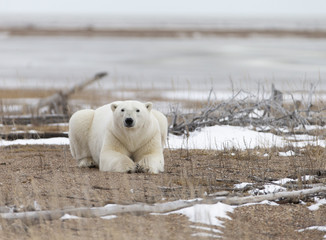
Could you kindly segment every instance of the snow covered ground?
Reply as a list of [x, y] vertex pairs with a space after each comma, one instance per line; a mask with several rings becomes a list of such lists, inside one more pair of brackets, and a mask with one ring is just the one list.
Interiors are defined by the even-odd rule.
[[51, 138], [47, 139], [26, 139], [28, 140], [20, 139], [12, 141], [0, 140], [0, 146], [4, 146], [19, 145], [68, 145], [69, 143], [69, 139], [67, 138]]
[[[247, 149], [252, 149], [256, 147], [264, 147], [269, 148], [274, 146], [279, 147], [284, 147], [290, 145], [292, 146], [303, 147], [309, 144], [310, 145], [326, 146], [326, 141], [307, 135], [292, 135], [287, 137], [279, 136], [271, 133], [257, 132], [247, 127], [225, 126], [218, 126], [208, 127], [192, 132], [188, 138], [184, 136], [178, 136], [169, 134], [167, 146], [172, 149], [194, 149], [217, 150], [229, 149], [233, 148], [242, 150]], [[50, 145], [69, 145], [69, 139], [65, 138], [50, 138], [48, 139], [39, 139], [17, 140], [12, 141], [0, 140], [0, 146], [21, 145]], [[295, 152], [290, 151], [278, 153], [281, 156], [294, 156]], [[294, 140], [301, 140], [299, 141], [292, 141]]]
[[[207, 127], [189, 134], [189, 138], [182, 136], [169, 135], [168, 146], [173, 149], [197, 149], [220, 150], [233, 148], [242, 150], [247, 149], [252, 149], [256, 147], [264, 147], [269, 148], [273, 146], [280, 147], [284, 147], [289, 145], [293, 146], [302, 147], [308, 145], [316, 145], [325, 146], [325, 141], [307, 135], [303, 135], [284, 137], [269, 133], [258, 132], [246, 127], [228, 126], [215, 126], [211, 127]], [[287, 156], [293, 154], [292, 152], [280, 153]], [[295, 139], [301, 139], [298, 142], [290, 141]]]

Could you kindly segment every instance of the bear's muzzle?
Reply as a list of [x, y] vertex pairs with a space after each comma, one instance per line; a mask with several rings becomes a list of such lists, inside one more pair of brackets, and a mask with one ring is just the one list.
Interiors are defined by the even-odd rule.
[[134, 126], [134, 120], [131, 118], [126, 118], [124, 122], [124, 126], [128, 128], [130, 128]]

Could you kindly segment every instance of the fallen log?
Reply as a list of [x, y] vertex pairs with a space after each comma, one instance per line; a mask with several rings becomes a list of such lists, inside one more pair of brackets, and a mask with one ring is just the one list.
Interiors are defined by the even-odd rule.
[[124, 213], [139, 213], [164, 213], [180, 209], [194, 205], [195, 201], [197, 203], [201, 201], [196, 200], [194, 201], [177, 201], [158, 204], [153, 205], [149, 205], [144, 203], [140, 203], [129, 205], [118, 205], [114, 204], [103, 207], [85, 208], [77, 208], [60, 210], [38, 211], [25, 212], [15, 213], [1, 213], [0, 216], [3, 219], [12, 220], [16, 219], [29, 220], [35, 220], [39, 219], [50, 220], [58, 219], [65, 214], [75, 215], [81, 217], [99, 217], [108, 215], [112, 215]]
[[241, 197], [231, 197], [224, 200], [221, 202], [231, 205], [238, 205], [250, 203], [257, 203], [265, 200], [272, 201], [282, 198], [291, 198], [298, 197], [298, 198], [312, 194], [318, 193], [321, 192], [326, 192], [326, 186], [320, 186], [322, 187], [317, 187], [309, 189], [299, 190], [295, 191], [291, 191], [279, 192], [270, 194], [253, 196]]
[[35, 139], [48, 138], [63, 137], [68, 138], [68, 133], [54, 132], [18, 132], [18, 133], [0, 134], [1, 139], [8, 140], [27, 139]]
[[11, 213], [1, 213], [0, 218], [7, 220], [11, 220], [20, 219], [24, 221], [45, 220], [53, 220], [61, 218], [64, 214], [68, 214], [83, 217], [99, 217], [109, 215], [113, 215], [125, 213], [137, 214], [160, 213], [166, 213], [189, 207], [199, 204], [215, 204], [219, 202], [231, 205], [238, 205], [250, 203], [257, 203], [266, 200], [273, 201], [282, 198], [304, 197], [305, 196], [322, 192], [326, 192], [326, 186], [303, 190], [286, 192], [280, 192], [273, 194], [243, 197], [215, 197], [203, 199], [189, 200], [181, 200], [151, 205], [143, 203], [140, 203], [128, 205], [122, 205], [112, 204], [104, 207], [84, 208], [76, 208], [60, 210], [38, 211]]
[[2, 117], [0, 118], [1, 124], [6, 125], [26, 125], [30, 124], [35, 125], [57, 124], [58, 123], [68, 123], [69, 119], [70, 118], [66, 115], [62, 114], [58, 114], [56, 115], [52, 115], [32, 116], [18, 116]]

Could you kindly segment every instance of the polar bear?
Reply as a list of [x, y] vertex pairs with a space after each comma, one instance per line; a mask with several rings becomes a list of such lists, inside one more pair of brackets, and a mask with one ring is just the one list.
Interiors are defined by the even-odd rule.
[[159, 111], [152, 109], [152, 103], [142, 103], [138, 101], [128, 100], [130, 101], [118, 101], [102, 106], [95, 110], [88, 109], [78, 111], [73, 114], [69, 122], [69, 135], [71, 154], [77, 160], [80, 167], [98, 166], [100, 171], [119, 172], [138, 172], [143, 171], [156, 174], [164, 171], [164, 161], [163, 150], [167, 136], [167, 118]]

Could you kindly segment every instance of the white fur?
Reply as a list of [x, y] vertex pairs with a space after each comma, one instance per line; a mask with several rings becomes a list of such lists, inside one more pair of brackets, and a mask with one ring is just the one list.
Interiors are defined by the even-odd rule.
[[[73, 157], [77, 160], [80, 167], [98, 166], [101, 171], [120, 172], [134, 172], [138, 169], [152, 173], [164, 172], [164, 163], [163, 150], [167, 136], [167, 119], [162, 113], [153, 109], [151, 103], [143, 103], [136, 101], [118, 101], [101, 107], [95, 110], [81, 110], [73, 114], [69, 122], [69, 135], [71, 152]], [[133, 118], [133, 127], [125, 127], [125, 118]]]

